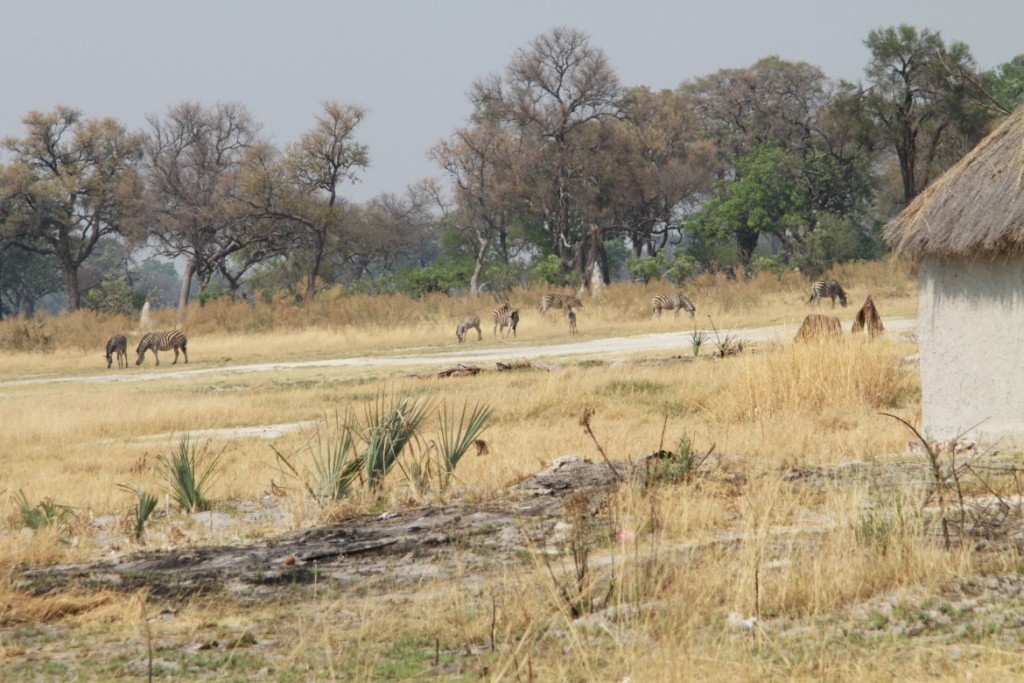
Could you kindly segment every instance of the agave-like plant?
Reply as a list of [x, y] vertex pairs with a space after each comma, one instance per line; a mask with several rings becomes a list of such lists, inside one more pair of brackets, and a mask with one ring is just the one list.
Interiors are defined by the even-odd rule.
[[141, 542], [145, 528], [149, 518], [155, 509], [158, 502], [156, 498], [148, 493], [142, 486], [135, 484], [118, 484], [119, 487], [134, 494], [138, 500], [134, 509], [133, 530], [133, 536], [135, 540]]
[[379, 489], [387, 475], [398, 461], [399, 456], [408, 444], [414, 440], [421, 425], [432, 410], [433, 401], [429, 399], [406, 397], [396, 400], [388, 399], [381, 395], [375, 402], [368, 405], [366, 411], [366, 446], [360, 459], [368, 487], [372, 490]]
[[460, 416], [456, 417], [454, 410], [450, 413], [446, 404], [442, 408], [440, 419], [441, 437], [440, 454], [444, 468], [442, 490], [448, 489], [456, 466], [461, 459], [478, 438], [485, 428], [492, 413], [492, 407], [485, 405], [477, 404], [467, 419], [466, 413], [467, 407], [464, 403]]
[[204, 455], [197, 452], [196, 446], [190, 443], [189, 434], [185, 433], [179, 440], [177, 452], [168, 457], [161, 455], [159, 459], [161, 469], [167, 478], [169, 491], [171, 495], [183, 510], [192, 513], [210, 509], [210, 503], [206, 496], [208, 488], [219, 473], [218, 468], [220, 458], [223, 451], [213, 456], [203, 465]]
[[300, 472], [298, 467], [286, 456], [274, 448], [278, 461], [285, 467], [284, 473], [303, 481], [310, 496], [319, 503], [332, 500], [339, 500], [348, 495], [352, 483], [361, 470], [361, 463], [355, 456], [355, 436], [352, 429], [352, 420], [350, 415], [342, 421], [336, 413], [333, 430], [325, 417], [323, 429], [318, 421], [315, 434], [307, 441], [306, 446], [312, 457], [312, 472]]
[[70, 520], [77, 516], [74, 510], [71, 506], [55, 503], [48, 498], [33, 506], [29, 501], [23, 490], [19, 490], [19, 498], [18, 503], [20, 520], [23, 526], [36, 531], [55, 525], [61, 528], [66, 527]]

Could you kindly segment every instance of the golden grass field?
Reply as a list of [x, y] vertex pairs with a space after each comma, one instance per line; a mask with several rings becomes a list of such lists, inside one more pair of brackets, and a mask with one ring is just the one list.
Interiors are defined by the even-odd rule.
[[[923, 456], [907, 453], [912, 433], [880, 410], [920, 424], [920, 393], [913, 335], [891, 334], [874, 341], [849, 336], [830, 344], [797, 344], [786, 338], [758, 343], [736, 356], [711, 360], [714, 335], [693, 359], [690, 332], [714, 326], [743, 338], [743, 329], [779, 325], [795, 330], [807, 312], [808, 283], [796, 274], [739, 281], [702, 277], [683, 290], [697, 306], [697, 317], [650, 319], [649, 299], [668, 285], [613, 284], [579, 311], [579, 340], [679, 331], [679, 349], [616, 360], [557, 358], [558, 371], [485, 372], [466, 378], [414, 378], [455, 364], [353, 367], [301, 366], [241, 372], [240, 365], [494, 349], [569, 341], [562, 313], [537, 314], [541, 289], [516, 291], [509, 301], [524, 312], [516, 339], [494, 338], [489, 322], [495, 299], [324, 296], [311, 304], [214, 302], [188, 310], [189, 364], [172, 366], [173, 352], [135, 367], [136, 321], [87, 313], [0, 322], [0, 487], [6, 507], [0, 539], [0, 666], [22, 680], [60, 678], [93, 680], [142, 675], [148, 646], [157, 652], [156, 676], [176, 680], [572, 680], [577, 681], [962, 679], [1005, 680], [1021, 674], [1020, 627], [962, 604], [964, 581], [1014, 574], [1021, 564], [1012, 551], [945, 550], [930, 531], [917, 489], [892, 476], [882, 482], [831, 475], [849, 465], [881, 468], [924, 465]], [[252, 542], [366, 511], [403, 510], [426, 504], [500, 502], [505, 488], [570, 453], [598, 460], [594, 437], [611, 460], [633, 460], [688, 439], [696, 453], [714, 448], [716, 466], [704, 476], [653, 488], [625, 485], [611, 499], [601, 525], [610, 533], [587, 538], [592, 558], [613, 558], [614, 573], [594, 571], [586, 588], [613, 596], [581, 617], [568, 613], [562, 590], [581, 585], [550, 567], [542, 548], [524, 547], [520, 554], [402, 587], [374, 580], [357, 590], [321, 585], [285, 587], [258, 600], [236, 595], [188, 596], [172, 607], [146, 598], [147, 592], [80, 588], [35, 596], [18, 578], [27, 567], [94, 561], [144, 550], [124, 532], [99, 532], [92, 520], [126, 515], [135, 500], [120, 484], [139, 484], [160, 498], [144, 549], [179, 550], [204, 544]], [[300, 457], [316, 422], [363, 409], [382, 396], [428, 396], [456, 410], [483, 402], [494, 409], [484, 436], [490, 452], [460, 462], [452, 491], [416, 492], [401, 469], [392, 472], [380, 493], [358, 492], [334, 509], [319, 509], [279, 465], [274, 450]], [[173, 452], [185, 432], [208, 453], [221, 453], [220, 474], [209, 491], [216, 510], [230, 514], [276, 491], [283, 515], [223, 532], [193, 524], [166, 502], [158, 459]], [[845, 266], [832, 274], [847, 286], [851, 306], [837, 310], [845, 331], [866, 295], [872, 293], [883, 319], [916, 316], [916, 284], [908, 264], [891, 261]], [[20, 502], [68, 505], [75, 513], [60, 529], [26, 530], [21, 523]], [[129, 333], [129, 369], [106, 369], [102, 345], [115, 332]], [[483, 318], [484, 341], [456, 345], [454, 327], [470, 311]], [[300, 424], [272, 438], [232, 436], [226, 429]], [[825, 473], [815, 486], [793, 485], [793, 472]], [[156, 327], [174, 327], [174, 311], [156, 311]], [[760, 625], [749, 631], [729, 620], [756, 614]], [[593, 409], [593, 439], [579, 425], [585, 409]], [[569, 511], [565, 522], [578, 530], [584, 523]], [[136, 375], [148, 381], [94, 381]], [[574, 565], [562, 554], [555, 568]]]

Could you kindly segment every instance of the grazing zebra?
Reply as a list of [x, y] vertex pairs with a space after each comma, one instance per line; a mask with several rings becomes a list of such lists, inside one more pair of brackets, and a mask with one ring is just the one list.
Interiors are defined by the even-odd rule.
[[833, 309], [835, 305], [835, 300], [838, 296], [840, 302], [843, 307], [847, 307], [847, 294], [836, 280], [832, 279], [815, 282], [812, 286], [810, 298], [808, 304], [816, 302], [820, 308], [821, 299], [828, 297], [831, 299]]
[[127, 354], [127, 340], [125, 336], [120, 334], [115, 334], [107, 341], [106, 348], [106, 353], [107, 369], [111, 368], [113, 360], [113, 356], [116, 352], [118, 367], [122, 368], [122, 358], [124, 367], [128, 367]]
[[570, 334], [577, 334], [577, 321], [576, 314], [572, 307], [573, 306], [567, 306], [567, 313], [569, 322], [569, 326]]
[[510, 328], [515, 338], [516, 332], [516, 328], [519, 321], [519, 310], [513, 309], [507, 304], [503, 304], [494, 310], [492, 316], [494, 323], [494, 332], [495, 336], [500, 325], [503, 336], [507, 336], [506, 327]]
[[160, 365], [157, 351], [167, 351], [173, 349], [175, 354], [175, 358], [172, 364], [176, 364], [180, 349], [184, 356], [186, 365], [188, 363], [187, 348], [187, 336], [179, 330], [172, 330], [163, 332], [147, 333], [143, 336], [137, 348], [137, 356], [136, 366], [143, 362], [146, 350], [152, 350], [156, 365]]
[[651, 304], [654, 317], [660, 318], [662, 310], [674, 310], [675, 317], [678, 317], [680, 310], [686, 310], [688, 317], [693, 318], [695, 313], [695, 308], [688, 298], [682, 295], [672, 294], [674, 295], [657, 295], [652, 298]]
[[573, 295], [557, 294], [549, 294], [542, 295], [539, 309], [540, 313], [545, 314], [550, 309], [559, 309], [571, 306], [577, 308], [582, 308], [583, 304], [579, 298]]
[[457, 327], [456, 334], [459, 343], [463, 342], [468, 331], [475, 328], [478, 333], [478, 341], [482, 339], [482, 333], [480, 325], [480, 319], [477, 315], [472, 315], [461, 321]]

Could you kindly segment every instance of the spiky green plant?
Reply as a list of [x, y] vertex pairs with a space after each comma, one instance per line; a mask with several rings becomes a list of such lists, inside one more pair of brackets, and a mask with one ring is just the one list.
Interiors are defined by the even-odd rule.
[[484, 430], [492, 413], [492, 408], [486, 405], [477, 404], [468, 418], [466, 414], [467, 406], [463, 405], [461, 413], [457, 418], [454, 411], [449, 411], [446, 403], [442, 408], [440, 419], [441, 436], [440, 451], [441, 462], [444, 467], [442, 486], [442, 490], [446, 490], [450, 484], [455, 467]]
[[141, 542], [149, 518], [154, 511], [158, 502], [156, 498], [148, 493], [142, 486], [135, 484], [118, 484], [119, 487], [135, 495], [137, 501], [133, 511], [133, 536], [135, 540]]
[[206, 453], [199, 453], [195, 444], [190, 444], [189, 434], [185, 433], [179, 440], [177, 451], [169, 457], [161, 455], [159, 459], [161, 470], [167, 479], [169, 492], [183, 510], [192, 513], [210, 509], [210, 503], [206, 496], [208, 488], [219, 473], [218, 466], [222, 452], [207, 458]]
[[35, 505], [31, 504], [23, 490], [19, 490], [19, 497], [18, 501], [19, 515], [23, 526], [36, 531], [55, 525], [61, 527], [66, 526], [70, 519], [74, 518], [76, 514], [73, 507], [67, 505], [55, 503], [47, 498]]
[[350, 414], [342, 421], [336, 413], [333, 430], [325, 417], [323, 424], [317, 423], [315, 434], [308, 439], [305, 445], [311, 456], [312, 464], [312, 471], [303, 472], [286, 456], [274, 448], [277, 459], [285, 468], [284, 473], [302, 480], [310, 496], [321, 505], [326, 501], [339, 500], [348, 495], [352, 483], [358, 475], [361, 468], [361, 461], [355, 457], [355, 436], [351, 426], [353, 422]]
[[360, 457], [367, 484], [371, 490], [379, 489], [387, 475], [398, 461], [400, 455], [407, 445], [414, 440], [420, 427], [433, 408], [433, 401], [421, 398], [404, 397], [397, 400], [387, 398], [381, 394], [376, 401], [368, 405], [366, 412], [366, 447]]

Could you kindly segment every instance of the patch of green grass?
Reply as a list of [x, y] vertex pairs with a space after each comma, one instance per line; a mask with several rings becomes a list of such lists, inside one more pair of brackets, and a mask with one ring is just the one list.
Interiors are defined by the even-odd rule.
[[638, 395], [647, 395], [656, 396], [661, 394], [665, 389], [667, 385], [649, 380], [629, 379], [625, 380], [614, 380], [605, 385], [604, 391], [609, 395], [625, 397], [634, 397]]

